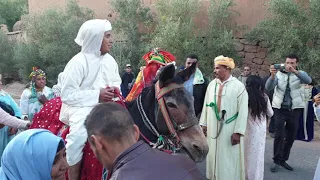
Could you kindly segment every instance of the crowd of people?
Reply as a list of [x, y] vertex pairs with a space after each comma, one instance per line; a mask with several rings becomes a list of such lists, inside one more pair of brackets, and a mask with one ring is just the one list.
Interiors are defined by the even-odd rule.
[[[39, 67], [35, 67], [30, 75], [30, 83], [21, 95], [20, 108], [8, 93], [0, 89], [0, 154], [1, 160], [0, 179], [16, 180], [29, 179], [38, 180], [65, 179], [66, 171], [70, 180], [80, 180], [83, 151], [86, 142], [88, 141], [95, 156], [107, 171], [107, 179], [204, 179], [193, 160], [181, 155], [171, 155], [150, 147], [147, 143], [140, 139], [141, 134], [128, 111], [119, 104], [119, 97], [124, 97], [128, 101], [132, 101], [155, 80], [163, 68], [169, 64], [175, 64], [175, 57], [170, 53], [157, 48], [153, 49], [142, 58], [146, 61], [146, 66], [141, 68], [135, 79], [130, 63], [126, 65], [125, 73], [120, 77], [117, 61], [109, 54], [113, 42], [110, 21], [96, 19], [87, 21], [81, 26], [75, 41], [81, 48], [81, 52], [74, 56], [59, 75], [57, 84], [52, 88], [46, 87], [46, 73]], [[251, 69], [247, 65], [239, 78], [231, 75], [236, 65], [233, 59], [222, 55], [215, 58], [213, 70], [215, 78], [210, 82], [200, 70], [201, 62], [197, 54], [186, 56], [184, 70], [196, 66], [195, 70], [184, 80], [183, 87], [193, 98], [195, 116], [199, 118], [199, 123], [210, 147], [206, 160], [206, 179], [213, 180], [236, 179], [241, 180], [264, 180], [264, 159], [267, 130], [274, 139], [273, 155], [274, 165], [270, 168], [271, 172], [277, 172], [282, 167], [293, 172], [293, 168], [287, 162], [295, 139], [309, 141], [313, 140], [313, 128], [314, 118], [320, 118], [320, 95], [313, 86], [311, 77], [305, 72], [298, 69], [299, 57], [293, 54], [287, 56], [283, 65], [274, 64], [270, 66], [270, 76], [264, 78], [250, 74]], [[45, 116], [57, 119], [70, 128], [66, 141], [47, 130], [41, 129], [24, 130]]]

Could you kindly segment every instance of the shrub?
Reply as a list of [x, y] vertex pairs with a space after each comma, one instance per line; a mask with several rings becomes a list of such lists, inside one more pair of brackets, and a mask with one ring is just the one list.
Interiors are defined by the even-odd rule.
[[28, 78], [33, 66], [37, 65], [47, 72], [48, 80], [48, 84], [52, 85], [56, 83], [58, 75], [63, 69], [69, 60], [80, 51], [80, 47], [74, 42], [74, 40], [81, 25], [87, 20], [93, 18], [93, 12], [87, 9], [81, 8], [73, 1], [69, 1], [66, 9], [52, 9], [48, 10], [43, 13], [32, 16], [28, 18], [26, 32], [27, 30], [28, 41], [22, 44], [18, 45], [15, 51], [15, 61], [20, 70], [21, 77], [25, 80], [29, 80]]
[[185, 58], [189, 53], [196, 49], [198, 44], [197, 37], [195, 33], [197, 29], [193, 21], [193, 19], [199, 10], [200, 4], [198, 0], [169, 0], [171, 1], [163, 0], [159, 0], [156, 4], [156, 10], [157, 16], [156, 23], [156, 27], [153, 33], [152, 38], [151, 45], [154, 47], [159, 47], [168, 51], [175, 55], [177, 59], [177, 64], [184, 64]]
[[158, 0], [155, 6], [155, 17], [152, 16], [149, 8], [142, 6], [141, 1], [129, 0], [112, 0], [112, 6], [116, 13], [116, 20], [113, 24], [114, 32], [116, 35], [114, 46], [111, 53], [119, 63], [120, 68], [124, 68], [125, 63], [131, 63], [135, 69], [145, 64], [141, 57], [153, 47], [159, 47], [172, 53], [176, 56], [178, 64], [184, 64], [185, 59], [188, 54], [194, 53], [199, 55], [202, 69], [206, 75], [211, 75], [213, 67], [212, 60], [217, 56], [221, 54], [232, 57], [237, 57], [234, 48], [233, 30], [239, 27], [235, 24], [230, 23], [230, 17], [237, 13], [229, 9], [234, 5], [232, 0], [211, 0], [211, 4], [208, 13], [209, 19], [208, 26], [208, 30], [197, 29], [194, 23], [194, 19], [199, 11], [201, 6], [200, 1], [196, 0]]
[[15, 72], [17, 72], [17, 68], [15, 68], [14, 63], [12, 60], [13, 58], [14, 53], [13, 49], [14, 49], [15, 42], [8, 39], [8, 36], [1, 31], [0, 32], [0, 74], [5, 75], [1, 77], [13, 75], [12, 74]]
[[7, 24], [8, 26], [9, 31], [11, 31], [15, 23], [20, 20], [20, 18], [23, 14], [27, 12], [27, 5], [28, 1], [26, 0], [1, 0], [0, 3], [0, 24]]
[[173, 0], [169, 1], [161, 0], [157, 2], [157, 26], [153, 36], [152, 43], [154, 45], [166, 49], [174, 54], [177, 58], [177, 62], [184, 65], [185, 58], [189, 54], [198, 54], [200, 61], [200, 65], [205, 75], [210, 76], [213, 70], [213, 60], [216, 56], [223, 55], [235, 58], [237, 60], [234, 47], [233, 30], [240, 29], [236, 24], [230, 23], [230, 17], [238, 14], [230, 9], [234, 4], [232, 0], [211, 0], [207, 13], [209, 18], [207, 23], [208, 27], [207, 29], [197, 29], [193, 21], [201, 6], [200, 1], [194, 0]]
[[231, 0], [211, 0], [207, 15], [208, 15], [208, 30], [204, 31], [201, 31], [202, 37], [204, 37], [201, 44], [197, 47], [197, 52], [200, 56], [201, 60], [201, 65], [206, 75], [211, 75], [213, 68], [214, 63], [213, 62], [214, 58], [220, 55], [228, 56], [232, 58], [236, 61], [236, 65], [239, 66], [241, 65], [241, 60], [238, 56], [235, 50], [235, 41], [233, 35], [235, 31], [243, 30], [245, 28], [239, 26], [235, 23], [231, 21], [231, 18], [240, 14], [230, 8], [234, 7], [236, 4]]
[[113, 24], [114, 33], [118, 35], [117, 42], [114, 42], [114, 46], [111, 53], [115, 58], [118, 61], [120, 69], [124, 69], [126, 63], [132, 64], [133, 68], [139, 69], [139, 67], [143, 62], [141, 61], [143, 54], [148, 51], [149, 33], [153, 20], [151, 13], [149, 8], [142, 6], [141, 1], [131, 0], [114, 0], [110, 2], [118, 16], [116, 20]]
[[14, 53], [14, 57], [13, 59], [15, 63], [15, 68], [16, 66], [19, 70], [19, 74], [23, 79], [24, 82], [29, 81], [29, 76], [32, 70], [32, 67], [37, 66], [44, 67], [43, 64], [43, 62], [40, 56], [38, 46], [34, 43], [29, 43], [24, 42], [17, 44], [15, 47]]
[[320, 76], [316, 67], [320, 67], [320, 48], [319, 44], [320, 16], [320, 0], [311, 0], [307, 2], [301, 1], [296, 2], [291, 0], [271, 0], [269, 10], [270, 16], [261, 22], [258, 26], [248, 33], [247, 37], [253, 40], [261, 41], [268, 46], [268, 59], [275, 63], [283, 62], [286, 55], [293, 53], [300, 55], [300, 68], [306, 71], [315, 79], [319, 82]]

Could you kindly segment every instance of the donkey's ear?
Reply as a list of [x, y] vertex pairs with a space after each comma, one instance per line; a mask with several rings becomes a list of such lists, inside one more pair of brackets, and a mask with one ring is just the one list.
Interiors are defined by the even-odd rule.
[[160, 72], [159, 79], [159, 83], [161, 89], [163, 87], [172, 80], [175, 74], [175, 68], [173, 64], [171, 64], [166, 66], [165, 66], [161, 73]]
[[191, 75], [195, 73], [196, 69], [196, 62], [194, 62], [191, 66], [178, 73], [177, 75], [181, 77], [183, 81], [187, 81], [190, 77]]

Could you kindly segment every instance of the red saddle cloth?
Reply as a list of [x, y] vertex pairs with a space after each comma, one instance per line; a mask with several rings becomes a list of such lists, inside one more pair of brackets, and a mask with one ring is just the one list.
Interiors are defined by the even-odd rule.
[[[69, 132], [69, 127], [63, 123], [59, 120], [61, 105], [62, 107], [62, 102], [60, 97], [52, 99], [45, 103], [42, 109], [36, 114], [34, 116], [32, 124], [29, 129], [46, 129], [58, 136], [60, 136], [65, 140], [67, 135]], [[93, 153], [88, 142], [87, 142], [83, 150], [82, 168], [81, 173], [81, 180], [102, 180], [103, 167]], [[125, 107], [125, 104], [122, 96], [119, 93], [120, 100], [116, 102]]]
[[61, 106], [62, 104], [60, 97], [58, 97], [53, 99], [52, 99], [45, 103], [43, 107], [39, 112], [34, 115], [33, 121], [31, 127], [30, 125], [30, 129], [40, 128], [49, 130], [50, 131], [56, 135], [59, 135], [60, 130], [65, 126], [59, 119]]

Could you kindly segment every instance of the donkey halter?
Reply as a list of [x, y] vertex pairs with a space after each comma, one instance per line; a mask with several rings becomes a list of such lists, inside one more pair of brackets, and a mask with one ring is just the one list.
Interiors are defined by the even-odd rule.
[[167, 107], [164, 98], [165, 95], [176, 89], [183, 88], [183, 85], [180, 85], [176, 83], [172, 83], [165, 87], [161, 88], [160, 87], [159, 81], [158, 81], [155, 86], [156, 92], [156, 98], [158, 102], [159, 106], [159, 107], [164, 118], [168, 129], [172, 137], [175, 138], [177, 143], [181, 142], [180, 141], [180, 139], [178, 135], [177, 134], [178, 131], [181, 131], [190, 127], [194, 125], [193, 121], [184, 123], [178, 125], [174, 119], [175, 118], [171, 117], [167, 109]]
[[166, 125], [171, 135], [167, 136], [163, 135], [158, 132], [158, 131], [151, 122], [143, 108], [142, 102], [142, 98], [141, 93], [138, 97], [136, 103], [137, 101], [137, 106], [140, 114], [145, 125], [158, 139], [156, 143], [154, 143], [150, 141], [140, 132], [140, 134], [145, 141], [151, 146], [154, 148], [161, 150], [170, 154], [178, 152], [181, 148], [180, 138], [177, 134], [178, 131], [181, 131], [190, 127], [194, 125], [196, 125], [196, 123], [192, 121], [191, 122], [183, 123], [179, 125], [176, 122], [170, 115], [167, 109], [167, 107], [163, 96], [176, 89], [183, 88], [183, 85], [175, 84], [177, 83], [172, 83], [165, 87], [161, 88], [160, 87], [159, 82], [157, 82], [155, 86], [156, 93], [155, 94], [158, 103], [158, 107], [157, 112], [159, 112], [159, 108], [160, 109], [166, 123]]

